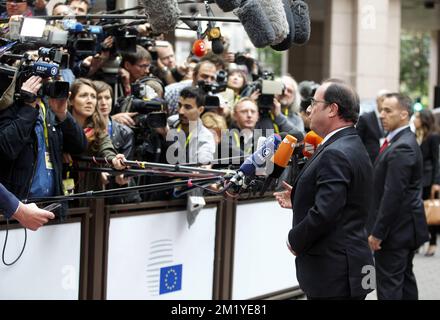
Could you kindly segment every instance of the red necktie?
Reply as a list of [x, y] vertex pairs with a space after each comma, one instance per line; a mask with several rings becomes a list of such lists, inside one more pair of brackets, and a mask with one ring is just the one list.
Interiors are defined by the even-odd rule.
[[380, 154], [388, 147], [389, 143], [388, 144], [388, 139], [385, 138], [383, 145], [380, 147], [379, 154]]

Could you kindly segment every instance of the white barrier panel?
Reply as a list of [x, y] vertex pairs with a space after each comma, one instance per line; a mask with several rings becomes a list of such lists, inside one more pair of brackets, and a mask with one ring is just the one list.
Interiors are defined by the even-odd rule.
[[196, 299], [212, 299], [216, 221], [216, 207], [201, 210], [192, 226], [188, 227], [186, 211], [182, 211], [138, 216], [111, 218], [109, 234], [107, 285], [107, 299], [146, 299], [151, 300]]
[[[26, 247], [21, 258], [13, 266], [6, 266], [0, 262], [0, 299], [79, 299], [79, 291], [80, 252], [81, 238], [81, 222], [44, 226], [35, 232], [28, 230]], [[6, 262], [10, 263], [17, 258], [22, 249], [24, 238], [24, 230], [20, 229], [9, 230], [8, 240], [6, 248], [5, 258]], [[2, 230], [0, 234], [0, 244], [3, 249], [6, 231]]]
[[234, 252], [233, 285], [232, 299], [248, 299], [299, 285], [297, 284], [294, 256], [288, 250], [286, 246], [287, 235], [292, 226], [292, 211], [281, 208], [276, 201], [248, 204], [238, 204], [236, 212], [236, 222]]

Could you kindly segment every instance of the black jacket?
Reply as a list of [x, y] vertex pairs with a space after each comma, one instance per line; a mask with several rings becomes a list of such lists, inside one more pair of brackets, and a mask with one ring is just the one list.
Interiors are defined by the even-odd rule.
[[[20, 105], [16, 103], [10, 107], [0, 112], [0, 182], [19, 198], [24, 199], [28, 197], [36, 167], [38, 141], [34, 129], [39, 114], [39, 110], [27, 105]], [[74, 154], [79, 154], [85, 151], [87, 147], [87, 141], [82, 129], [68, 112], [67, 117], [63, 122], [59, 122], [49, 107], [46, 107], [46, 120], [48, 131], [48, 137], [50, 149], [51, 161], [54, 167], [55, 181], [55, 195], [62, 195], [62, 153], [66, 152]]]
[[414, 134], [407, 128], [400, 132], [391, 140], [389, 145], [377, 158], [374, 168], [374, 188], [370, 190], [374, 192], [373, 206], [370, 213], [368, 227], [370, 233], [375, 237], [382, 240], [381, 246], [382, 250], [402, 248], [416, 249], [430, 238], [429, 237], [422, 198], [422, 155]]
[[379, 125], [376, 113], [373, 111], [361, 115], [358, 122], [356, 126], [358, 133], [362, 140], [369, 155], [372, 165], [374, 163], [379, 153], [380, 147], [380, 139], [385, 137], [384, 131]]
[[437, 133], [433, 133], [426, 137], [422, 142], [420, 146], [422, 154], [423, 160], [423, 168], [422, 187], [429, 187], [435, 184], [440, 184], [439, 167], [439, 149], [440, 137]]
[[127, 126], [116, 121], [110, 120], [112, 123], [112, 130], [111, 139], [114, 146], [118, 153], [123, 154], [128, 159], [133, 159], [134, 147], [134, 134], [132, 129]]
[[296, 259], [296, 268], [297, 276], [300, 286], [307, 296], [314, 297], [352, 297], [365, 295], [372, 290], [362, 288], [362, 280], [365, 275], [364, 266], [373, 266], [373, 257], [368, 244], [368, 236], [365, 228], [371, 196], [373, 170], [367, 153], [354, 127], [350, 127], [337, 132], [317, 150], [298, 175], [293, 185], [292, 197], [293, 211], [293, 226], [289, 233], [289, 242], [292, 248], [298, 255]]

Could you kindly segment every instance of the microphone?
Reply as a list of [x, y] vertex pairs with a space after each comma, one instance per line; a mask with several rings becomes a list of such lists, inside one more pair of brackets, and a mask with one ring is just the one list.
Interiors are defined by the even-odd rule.
[[272, 161], [274, 166], [272, 172], [265, 181], [261, 191], [260, 196], [264, 194], [269, 186], [277, 179], [281, 176], [288, 164], [293, 154], [297, 140], [296, 138], [291, 135], [286, 135], [273, 157]]
[[140, 4], [144, 7], [153, 31], [153, 32], [158, 33], [167, 33], [175, 30], [175, 28], [179, 20], [181, 12], [178, 6], [177, 0], [164, 0], [160, 1], [154, 0], [139, 0]]
[[281, 142], [281, 137], [276, 134], [267, 138], [263, 145], [243, 162], [236, 174], [230, 179], [230, 186], [235, 185], [233, 186], [237, 187], [242, 185], [242, 180], [246, 177], [254, 176], [257, 169], [263, 167], [268, 159], [274, 154], [278, 147]]
[[250, 39], [254, 46], [258, 48], [262, 48], [267, 46], [275, 42], [277, 38], [273, 25], [267, 16], [264, 12], [260, 1], [256, 0], [241, 1], [240, 7], [234, 10], [234, 14], [238, 17]]
[[318, 135], [313, 131], [309, 131], [306, 135], [304, 139], [304, 146], [303, 153], [304, 157], [309, 158], [311, 157], [316, 150], [319, 144], [322, 142], [323, 138]]
[[225, 12], [229, 12], [237, 8], [240, 4], [242, 0], [215, 0], [215, 1], [220, 9]]
[[263, 11], [266, 15], [272, 26], [275, 33], [275, 40], [270, 45], [276, 45], [280, 43], [288, 36], [289, 32], [289, 26], [283, 4], [281, 0], [259, 0], [261, 4]]
[[219, 39], [215, 39], [213, 40], [212, 41], [212, 51], [216, 54], [222, 54], [224, 50], [224, 47], [222, 41]]
[[304, 1], [300, 0], [296, 0], [291, 3], [291, 8], [293, 15], [293, 19], [295, 22], [295, 32], [294, 36], [293, 43], [297, 45], [304, 45], [309, 40], [311, 31], [310, 19], [310, 15], [308, 5]]

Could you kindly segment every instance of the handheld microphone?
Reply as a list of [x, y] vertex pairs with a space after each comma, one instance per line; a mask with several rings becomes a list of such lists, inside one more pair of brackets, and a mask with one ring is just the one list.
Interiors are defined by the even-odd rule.
[[286, 136], [281, 143], [278, 149], [274, 155], [272, 160], [274, 165], [273, 170], [266, 180], [261, 190], [260, 195], [264, 194], [269, 186], [277, 179], [281, 176], [288, 164], [293, 154], [297, 140], [296, 138], [291, 135], [286, 135]]
[[231, 185], [240, 186], [244, 177], [254, 176], [257, 169], [263, 167], [268, 159], [273, 156], [278, 147], [281, 142], [281, 137], [278, 135], [273, 135], [268, 137], [261, 148], [256, 151], [244, 161], [237, 172], [230, 180]]
[[309, 158], [311, 157], [316, 150], [319, 144], [322, 142], [323, 138], [318, 135], [313, 131], [309, 131], [306, 135], [304, 139], [304, 146], [303, 153], [304, 157]]
[[213, 39], [212, 42], [212, 51], [216, 54], [222, 54], [224, 50], [224, 47], [222, 41], [219, 39]]

